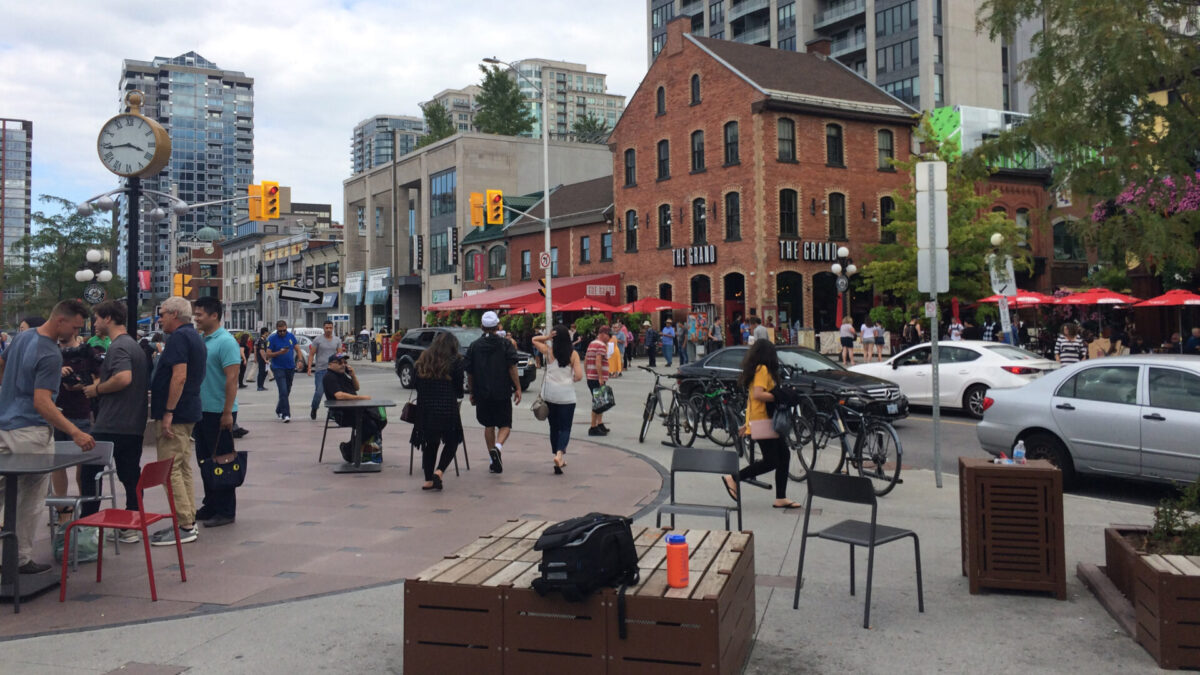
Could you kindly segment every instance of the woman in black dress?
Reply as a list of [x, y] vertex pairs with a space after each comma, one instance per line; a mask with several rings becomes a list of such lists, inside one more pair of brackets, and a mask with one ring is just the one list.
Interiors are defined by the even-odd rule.
[[[463, 396], [464, 364], [459, 354], [459, 342], [451, 332], [439, 332], [429, 349], [422, 353], [415, 363], [417, 400], [416, 432], [422, 448], [422, 464], [425, 480], [422, 490], [441, 490], [444, 471], [454, 459], [457, 448], [462, 439], [462, 427], [459, 410], [460, 400]], [[439, 445], [442, 447], [441, 458], [437, 457]]]

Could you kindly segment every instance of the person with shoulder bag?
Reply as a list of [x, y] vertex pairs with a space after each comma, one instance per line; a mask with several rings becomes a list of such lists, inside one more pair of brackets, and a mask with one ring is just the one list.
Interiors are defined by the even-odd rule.
[[560, 324], [554, 327], [549, 336], [534, 336], [533, 341], [534, 347], [544, 356], [546, 361], [541, 397], [548, 408], [548, 418], [550, 430], [550, 442], [554, 465], [554, 474], [561, 475], [566, 464], [565, 454], [570, 438], [571, 427], [577, 402], [574, 384], [584, 379], [583, 365], [577, 353], [573, 350], [569, 333], [565, 326]]
[[774, 471], [776, 497], [772, 507], [782, 509], [802, 509], [802, 504], [788, 499], [786, 495], [790, 454], [783, 440], [774, 429], [770, 407], [775, 407], [777, 384], [780, 380], [780, 363], [775, 345], [769, 340], [755, 340], [744, 358], [738, 384], [748, 391], [746, 415], [748, 431], [752, 440], [760, 446], [761, 458], [734, 474], [723, 477], [726, 490], [732, 499], [737, 500], [740, 481]]
[[[465, 366], [459, 355], [459, 342], [452, 333], [443, 331], [438, 333], [431, 346], [421, 354], [415, 365], [415, 386], [417, 393], [416, 420], [415, 424], [422, 442], [422, 464], [425, 480], [421, 490], [442, 490], [444, 471], [454, 461], [458, 445], [464, 440], [460, 412]], [[438, 458], [439, 444], [443, 450]]]

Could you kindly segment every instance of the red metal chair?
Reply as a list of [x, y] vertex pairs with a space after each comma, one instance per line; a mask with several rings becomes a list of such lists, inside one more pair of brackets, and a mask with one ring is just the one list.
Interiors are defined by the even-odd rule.
[[[77, 519], [69, 524], [64, 536], [64, 551], [70, 550], [71, 528], [88, 526], [100, 528], [101, 542], [106, 528], [139, 530], [145, 551], [152, 601], [157, 600], [148, 529], [151, 524], [169, 518], [176, 534], [175, 540], [182, 582], [187, 582], [181, 545], [178, 535], [178, 524], [171, 484], [169, 479], [173, 457], [147, 464], [142, 469], [137, 487], [138, 511], [119, 509], [106, 509], [84, 518]], [[170, 508], [170, 514], [146, 513], [143, 502], [145, 489], [160, 485], [164, 486]], [[60, 593], [60, 603], [65, 601], [66, 592], [68, 556], [64, 555]], [[99, 546], [96, 564], [96, 581], [101, 582], [103, 546]]]

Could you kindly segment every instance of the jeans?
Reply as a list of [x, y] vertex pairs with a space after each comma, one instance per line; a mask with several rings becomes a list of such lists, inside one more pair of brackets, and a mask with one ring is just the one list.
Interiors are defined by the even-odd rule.
[[290, 417], [290, 409], [289, 396], [292, 386], [295, 372], [295, 368], [271, 368], [274, 374], [278, 392], [278, 400], [275, 412], [279, 415]]
[[[93, 436], [97, 442], [105, 441], [114, 443], [113, 456], [118, 478], [125, 490], [125, 510], [138, 511], [137, 484], [140, 477], [140, 464], [144, 440], [142, 435], [97, 433]], [[81, 494], [88, 496], [95, 496], [95, 477], [104, 467], [86, 465], [81, 467]], [[99, 502], [82, 504], [81, 516], [86, 516], [98, 512]]]
[[672, 344], [664, 343], [662, 346], [663, 350], [663, 354], [666, 362], [666, 367], [672, 367], [672, 360], [674, 345]]
[[570, 439], [571, 427], [576, 406], [576, 403], [563, 404], [547, 402], [549, 409], [548, 419], [550, 430], [550, 442], [552, 454], [566, 450]]
[[257, 376], [257, 389], [264, 389], [268, 371], [266, 362], [257, 359], [256, 364], [258, 369]]
[[[210, 459], [215, 455], [224, 454], [235, 451], [232, 435], [220, 433], [220, 423], [221, 413], [203, 412], [201, 421], [194, 426], [195, 452], [197, 462]], [[219, 490], [210, 486], [205, 469], [200, 469], [204, 494], [201, 507], [197, 511], [196, 516], [197, 520], [207, 520], [218, 516], [232, 518], [236, 518], [236, 489]], [[238, 412], [232, 412], [235, 424]]]
[[313, 377], [315, 384], [314, 394], [312, 399], [311, 408], [315, 410], [319, 409], [324, 395], [323, 380], [328, 368], [315, 370]]

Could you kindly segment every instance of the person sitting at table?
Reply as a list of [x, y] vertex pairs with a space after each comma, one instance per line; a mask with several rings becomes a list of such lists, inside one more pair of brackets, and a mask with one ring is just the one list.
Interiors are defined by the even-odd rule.
[[[442, 490], [444, 471], [454, 460], [457, 448], [462, 441], [462, 425], [460, 415], [460, 400], [463, 395], [463, 384], [465, 376], [465, 364], [459, 353], [459, 342], [451, 332], [439, 332], [429, 348], [422, 353], [415, 363], [416, 376], [417, 406], [416, 426], [421, 443], [424, 478], [423, 490]], [[437, 456], [439, 444], [442, 448], [440, 460]]]
[[[388, 424], [377, 408], [372, 407], [355, 411], [334, 409], [333, 417], [339, 426], [356, 426], [356, 415], [361, 415], [361, 425], [357, 428], [361, 434], [362, 460], [381, 464], [382, 429]], [[328, 359], [328, 369], [322, 382], [327, 399], [334, 401], [369, 400], [371, 396], [357, 393], [361, 389], [355, 370], [347, 363], [347, 354], [332, 354]]]

